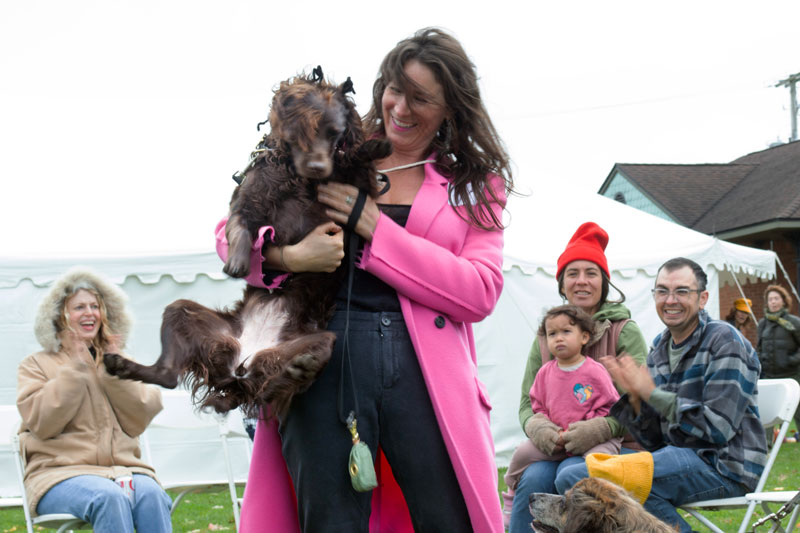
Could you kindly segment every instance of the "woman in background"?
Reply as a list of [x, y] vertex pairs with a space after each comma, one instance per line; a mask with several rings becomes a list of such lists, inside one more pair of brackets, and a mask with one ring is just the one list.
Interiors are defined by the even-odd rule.
[[[171, 499], [157, 482], [153, 469], [142, 460], [138, 437], [162, 408], [160, 392], [157, 387], [108, 375], [102, 362], [105, 353], [121, 353], [130, 329], [131, 320], [125, 307], [126, 297], [116, 286], [89, 270], [73, 269], [56, 281], [39, 306], [34, 332], [44, 350], [25, 357], [18, 369], [17, 406], [22, 418], [20, 442], [26, 465], [24, 481], [31, 514], [69, 513], [92, 524], [94, 531], [101, 533], [158, 533], [171, 531]], [[133, 489], [126, 493], [115, 479]]]
[[752, 301], [747, 298], [739, 298], [734, 301], [734, 304], [727, 316], [725, 317], [725, 321], [731, 324], [745, 336], [746, 336], [746, 330], [749, 324], [754, 323], [751, 316], [752, 310]]
[[[757, 327], [758, 335], [757, 350], [761, 365], [761, 378], [792, 378], [800, 383], [800, 318], [789, 313], [792, 303], [792, 299], [788, 291], [780, 285], [769, 285], [764, 292], [765, 306], [765, 317], [760, 320]], [[800, 430], [800, 408], [795, 413], [794, 417], [796, 428]], [[794, 437], [798, 437], [797, 430]]]

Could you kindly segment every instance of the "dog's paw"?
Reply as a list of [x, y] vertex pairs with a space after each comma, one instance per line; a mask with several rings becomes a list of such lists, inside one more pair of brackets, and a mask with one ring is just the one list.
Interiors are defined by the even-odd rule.
[[312, 353], [305, 353], [299, 355], [293, 359], [285, 369], [285, 374], [291, 379], [299, 384], [307, 384], [314, 380], [316, 376], [324, 367], [328, 360], [321, 360], [318, 354]]
[[128, 361], [120, 355], [113, 353], [107, 353], [103, 355], [103, 363], [108, 373], [111, 375], [117, 376], [121, 378], [126, 378], [129, 376]]
[[249, 257], [243, 260], [241, 258], [233, 257], [229, 257], [223, 268], [223, 272], [229, 276], [235, 278], [245, 278], [250, 272]]

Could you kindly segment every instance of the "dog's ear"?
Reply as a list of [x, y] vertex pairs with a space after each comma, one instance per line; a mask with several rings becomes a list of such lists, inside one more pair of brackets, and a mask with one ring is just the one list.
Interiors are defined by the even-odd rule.
[[346, 80], [340, 85], [339, 89], [343, 95], [347, 96], [346, 95], [350, 93], [356, 94], [351, 78], [348, 76]]
[[350, 92], [355, 92], [352, 88], [352, 82], [348, 76], [346, 81], [337, 88], [337, 95], [344, 106], [346, 111], [346, 122], [345, 131], [342, 138], [341, 147], [345, 152], [350, 153], [360, 147], [364, 141], [364, 136], [362, 122], [360, 116], [355, 108], [355, 103], [346, 95]]
[[359, 147], [358, 154], [359, 159], [368, 162], [386, 158], [392, 153], [392, 146], [390, 141], [384, 138], [376, 138], [367, 140]]
[[291, 83], [288, 81], [282, 81], [279, 86], [275, 91], [270, 107], [269, 119], [270, 129], [270, 136], [278, 143], [278, 147], [282, 150], [287, 150], [284, 141], [286, 134], [284, 130], [288, 123], [285, 116], [285, 110], [291, 104], [294, 97], [291, 90]]
[[609, 494], [601, 494], [602, 490], [598, 490], [598, 486], [592, 483], [593, 478], [587, 478], [578, 483], [566, 493], [566, 516], [563, 531], [568, 532], [595, 533], [613, 533], [618, 531], [619, 524], [615, 517], [614, 512], [609, 509]]

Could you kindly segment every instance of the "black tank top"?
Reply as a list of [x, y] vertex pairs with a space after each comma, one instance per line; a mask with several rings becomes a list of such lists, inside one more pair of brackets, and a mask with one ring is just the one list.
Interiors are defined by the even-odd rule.
[[[359, 268], [355, 268], [351, 296], [350, 309], [364, 311], [401, 311], [396, 291], [390, 286], [375, 276]], [[399, 225], [405, 227], [411, 207], [411, 205], [377, 204], [382, 213], [390, 218]], [[338, 310], [344, 309], [347, 301], [347, 283], [346, 277], [337, 294], [336, 301]]]

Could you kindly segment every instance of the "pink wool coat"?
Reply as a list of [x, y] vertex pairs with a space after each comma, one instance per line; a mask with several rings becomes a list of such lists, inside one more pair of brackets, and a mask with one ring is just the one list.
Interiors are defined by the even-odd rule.
[[[405, 229], [381, 214], [371, 242], [367, 244], [357, 265], [395, 288], [450, 458], [468, 509], [474, 532], [480, 533], [502, 532], [504, 528], [497, 490], [497, 475], [489, 416], [491, 407], [485, 387], [478, 378], [475, 348], [471, 324], [488, 316], [495, 306], [503, 287], [502, 264], [503, 232], [480, 230], [460, 218], [449, 202], [448, 180], [427, 163], [424, 181], [414, 200]], [[282, 454], [276, 421], [259, 422], [241, 516], [241, 532], [262, 532], [267, 525], [274, 531], [299, 531], [294, 491]], [[376, 464], [380, 486], [373, 493], [370, 532], [413, 532], [405, 502], [383, 454]], [[223, 220], [217, 228], [217, 249], [223, 260], [227, 257]], [[247, 281], [261, 287], [260, 266]], [[255, 266], [260, 260], [261, 239], [253, 245]], [[494, 209], [499, 219], [503, 207], [495, 204]]]

